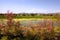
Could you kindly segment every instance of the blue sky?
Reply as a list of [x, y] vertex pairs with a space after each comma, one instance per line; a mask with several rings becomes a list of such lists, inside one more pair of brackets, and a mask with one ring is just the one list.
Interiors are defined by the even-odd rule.
[[3, 12], [1, 13], [6, 12], [8, 11], [6, 10], [9, 10], [16, 13], [22, 13], [20, 12], [24, 13], [22, 12], [29, 13], [42, 13], [55, 12], [60, 12], [60, 0], [0, 0], [0, 12]]

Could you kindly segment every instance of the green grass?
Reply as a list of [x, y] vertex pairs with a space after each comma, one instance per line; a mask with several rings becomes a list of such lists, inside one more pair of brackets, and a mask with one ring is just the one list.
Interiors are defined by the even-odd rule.
[[[47, 19], [45, 18], [50, 19], [57, 19], [53, 16], [44, 16], [40, 15], [42, 16], [14, 16], [13, 18], [19, 19], [22, 18], [29, 18], [27, 19], [32, 18], [42, 18]], [[6, 17], [0, 15], [0, 19], [6, 19]]]

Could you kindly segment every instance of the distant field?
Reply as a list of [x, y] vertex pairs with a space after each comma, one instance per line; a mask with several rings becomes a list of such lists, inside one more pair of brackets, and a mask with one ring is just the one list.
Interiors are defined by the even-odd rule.
[[[17, 15], [19, 16], [14, 16], [13, 18], [21, 19], [22, 18], [29, 18], [27, 19], [32, 18], [39, 18], [50, 19], [57, 19], [53, 16], [45, 16], [41, 15], [37, 16], [38, 15], [34, 16], [21, 16]], [[0, 15], [0, 19], [3, 19], [7, 17], [5, 16]]]

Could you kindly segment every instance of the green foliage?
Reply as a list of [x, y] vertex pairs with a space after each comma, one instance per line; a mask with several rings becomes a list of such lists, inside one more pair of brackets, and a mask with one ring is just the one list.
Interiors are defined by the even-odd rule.
[[[32, 14], [28, 16], [28, 14], [26, 14], [22, 15], [22, 16], [18, 14], [19, 15], [17, 15], [12, 18], [19, 18], [17, 19], [22, 18], [44, 18], [55, 19], [57, 17], [53, 16], [49, 16], [39, 15], [37, 17], [37, 14]], [[6, 17], [4, 15], [0, 15], [0, 19], [5, 19]], [[24, 17], [24, 15], [25, 15], [25, 16]]]

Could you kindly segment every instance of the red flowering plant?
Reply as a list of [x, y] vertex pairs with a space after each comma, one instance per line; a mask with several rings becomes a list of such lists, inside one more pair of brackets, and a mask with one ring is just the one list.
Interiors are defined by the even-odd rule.
[[13, 20], [13, 16], [14, 16], [11, 11], [10, 14], [8, 10], [6, 15], [5, 13], [5, 16], [7, 20], [7, 27], [8, 31], [7, 29], [8, 33], [10, 32], [11, 34], [12, 30]]

